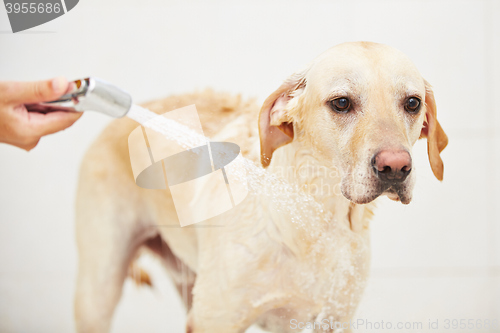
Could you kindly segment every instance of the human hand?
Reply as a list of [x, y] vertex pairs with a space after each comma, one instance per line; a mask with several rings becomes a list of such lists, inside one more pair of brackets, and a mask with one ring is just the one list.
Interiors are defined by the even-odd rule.
[[82, 114], [81, 112], [67, 111], [54, 111], [46, 113], [33, 112], [29, 112], [24, 104], [45, 102], [55, 100], [72, 89], [71, 84], [65, 78], [60, 77], [49, 80], [32, 82], [0, 82], [0, 142], [10, 144], [29, 151], [35, 147], [42, 136], [54, 133], [65, 129], [73, 124]]

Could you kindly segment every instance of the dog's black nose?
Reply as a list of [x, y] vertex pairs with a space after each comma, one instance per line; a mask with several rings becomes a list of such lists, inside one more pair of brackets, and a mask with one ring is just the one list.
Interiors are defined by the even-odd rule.
[[402, 150], [398, 151], [390, 150], [382, 150], [373, 157], [372, 162], [373, 170], [379, 179], [385, 182], [400, 182], [404, 181], [411, 171], [412, 163], [410, 154], [406, 151]]

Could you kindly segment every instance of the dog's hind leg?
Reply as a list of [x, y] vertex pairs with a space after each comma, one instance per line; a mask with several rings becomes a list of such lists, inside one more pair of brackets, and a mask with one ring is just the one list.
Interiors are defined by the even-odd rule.
[[[75, 301], [75, 314], [77, 333], [103, 333], [109, 331], [114, 310], [121, 296], [123, 284], [130, 264], [138, 248], [148, 237], [149, 230], [136, 221], [135, 207], [120, 204], [120, 200], [114, 196], [115, 200], [111, 200], [114, 204], [110, 204], [110, 194], [106, 194], [106, 200], [100, 200], [94, 196], [84, 195], [85, 200], [79, 199], [77, 203], [76, 225], [79, 262]], [[152, 227], [150, 232], [156, 232]]]

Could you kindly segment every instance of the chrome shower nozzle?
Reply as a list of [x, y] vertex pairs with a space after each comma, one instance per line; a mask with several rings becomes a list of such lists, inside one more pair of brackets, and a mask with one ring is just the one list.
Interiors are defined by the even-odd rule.
[[119, 118], [125, 116], [132, 106], [132, 99], [130, 95], [117, 87], [100, 79], [90, 77], [79, 80], [73, 82], [76, 88], [72, 91], [62, 96], [58, 100], [37, 104], [26, 104], [27, 111], [40, 112], [49, 112], [59, 110], [77, 111], [81, 112], [91, 110], [106, 114], [112, 117]]

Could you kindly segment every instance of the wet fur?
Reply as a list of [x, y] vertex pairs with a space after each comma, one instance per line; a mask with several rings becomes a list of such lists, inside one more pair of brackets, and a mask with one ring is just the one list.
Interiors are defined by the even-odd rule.
[[[266, 100], [260, 110], [254, 101], [246, 101], [240, 97], [210, 91], [174, 96], [144, 105], [154, 112], [162, 113], [192, 104], [196, 105], [206, 135], [218, 140], [237, 143], [246, 157], [267, 167], [268, 171], [279, 175], [312, 195], [325, 209], [316, 220], [311, 216], [299, 216], [301, 223], [295, 223], [287, 210], [278, 210], [268, 197], [251, 194], [234, 209], [202, 223], [205, 227], [180, 227], [169, 190], [148, 190], [140, 188], [134, 182], [128, 154], [127, 136], [138, 125], [129, 119], [117, 119], [101, 135], [86, 154], [81, 169], [77, 203], [77, 238], [79, 254], [79, 267], [75, 305], [77, 332], [109, 332], [113, 312], [119, 300], [129, 266], [140, 250], [146, 248], [160, 258], [181, 293], [185, 282], [190, 297], [184, 299], [188, 312], [186, 332], [203, 333], [243, 332], [254, 322], [273, 332], [295, 332], [290, 327], [291, 318], [303, 322], [326, 319], [345, 322], [352, 318], [365, 286], [370, 262], [369, 227], [374, 199], [384, 193], [407, 204], [411, 198], [413, 179], [390, 192], [375, 180], [367, 167], [374, 151], [388, 145], [401, 145], [409, 149], [419, 137], [426, 137], [430, 143], [429, 156], [437, 177], [442, 177], [439, 153], [448, 141], [436, 119], [434, 99], [430, 87], [413, 68], [406, 68], [408, 61], [397, 51], [382, 45], [370, 43], [351, 43], [329, 50], [302, 70], [293, 75]], [[407, 122], [410, 130], [390, 102], [396, 97], [390, 82], [382, 75], [365, 82], [355, 76], [350, 81], [363, 99], [360, 117], [348, 121], [326, 109], [323, 98], [328, 95], [329, 79], [351, 67], [363, 74], [378, 69], [377, 59], [394, 58], [393, 67], [399, 62], [417, 85], [427, 105], [417, 119]], [[311, 189], [325, 184], [336, 190], [327, 195]], [[374, 80], [382, 93], [365, 88]], [[297, 172], [312, 166], [314, 171], [308, 175]], [[352, 62], [359, 58], [367, 63], [352, 67]], [[339, 50], [347, 55], [338, 65]], [[364, 189], [361, 194], [352, 191], [357, 185]], [[198, 202], [200, 209], [211, 202]], [[384, 126], [377, 121], [382, 118], [387, 121]]]

